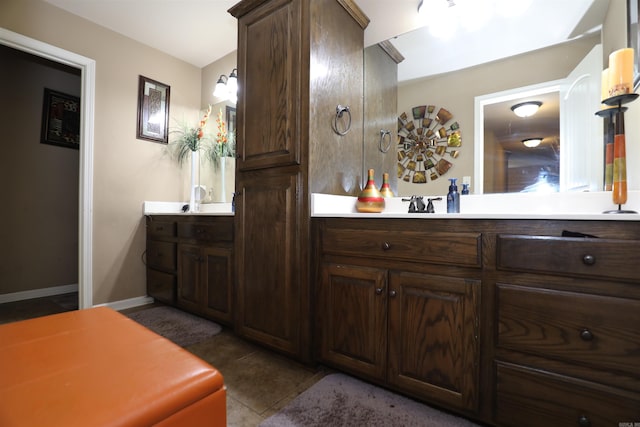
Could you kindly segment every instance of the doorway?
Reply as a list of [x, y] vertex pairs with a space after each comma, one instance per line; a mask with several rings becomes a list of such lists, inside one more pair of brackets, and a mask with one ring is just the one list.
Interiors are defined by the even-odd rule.
[[79, 69], [81, 74], [81, 109], [79, 167], [78, 239], [78, 308], [90, 308], [93, 304], [92, 292], [93, 288], [92, 279], [92, 222], [93, 188], [93, 142], [95, 91], [95, 61], [79, 55], [2, 28], [0, 28], [0, 44], [37, 56], [44, 58]]

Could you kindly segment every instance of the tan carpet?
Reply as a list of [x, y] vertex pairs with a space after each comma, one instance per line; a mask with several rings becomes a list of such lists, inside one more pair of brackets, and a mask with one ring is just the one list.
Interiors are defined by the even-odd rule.
[[151, 330], [179, 345], [185, 347], [194, 344], [219, 333], [223, 329], [218, 324], [175, 308], [167, 306], [161, 306], [138, 311], [126, 315]]
[[407, 427], [411, 426], [422, 427], [470, 427], [479, 425], [465, 419], [448, 414], [386, 390], [343, 374], [330, 374], [297, 397], [286, 407], [261, 423], [259, 427], [323, 427], [327, 426], [364, 427]]

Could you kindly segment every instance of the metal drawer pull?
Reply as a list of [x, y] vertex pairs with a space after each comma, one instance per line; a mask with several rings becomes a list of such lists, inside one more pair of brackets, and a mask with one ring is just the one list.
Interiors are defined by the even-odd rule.
[[583, 256], [583, 263], [586, 265], [594, 265], [596, 261], [596, 260], [595, 256], [588, 254], [587, 254]]
[[383, 242], [382, 247], [383, 250], [386, 251], [390, 249], [391, 249], [391, 244], [387, 242]]
[[591, 424], [587, 416], [583, 415], [581, 415], [578, 420], [578, 425], [581, 427], [590, 427], [591, 425]]
[[589, 330], [585, 328], [580, 333], [580, 338], [585, 341], [592, 341], [594, 337], [593, 333]]

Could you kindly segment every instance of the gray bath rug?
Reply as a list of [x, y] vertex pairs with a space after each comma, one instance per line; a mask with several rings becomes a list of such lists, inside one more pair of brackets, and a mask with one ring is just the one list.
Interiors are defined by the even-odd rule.
[[126, 315], [130, 318], [141, 324], [149, 329], [179, 345], [184, 347], [194, 344], [219, 333], [223, 329], [218, 324], [175, 308], [167, 306], [160, 306], [134, 312]]
[[367, 427], [470, 427], [478, 425], [464, 419], [448, 414], [378, 387], [342, 374], [332, 374], [325, 377], [297, 397], [283, 409], [261, 423], [259, 427], [318, 427], [322, 426]]

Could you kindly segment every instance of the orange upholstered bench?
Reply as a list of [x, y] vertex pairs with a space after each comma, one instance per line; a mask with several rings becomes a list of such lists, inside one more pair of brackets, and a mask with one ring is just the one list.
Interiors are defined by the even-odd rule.
[[94, 427], [105, 426], [226, 426], [226, 393], [222, 376], [216, 369], [180, 347], [111, 309], [101, 307], [82, 310], [0, 325], [0, 426]]

